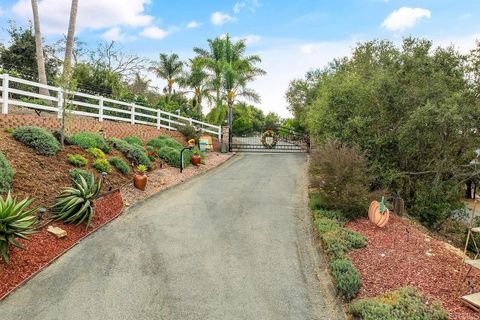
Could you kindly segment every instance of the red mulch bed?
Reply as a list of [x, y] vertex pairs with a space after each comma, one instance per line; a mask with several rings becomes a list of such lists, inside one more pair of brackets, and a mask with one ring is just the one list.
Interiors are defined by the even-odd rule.
[[30, 241], [21, 240], [20, 242], [25, 246], [24, 250], [13, 247], [10, 251], [10, 262], [7, 266], [0, 260], [0, 300], [4, 299], [8, 294], [31, 277], [47, 266], [54, 260], [72, 247], [85, 237], [110, 221], [119, 216], [123, 208], [123, 201], [120, 193], [118, 190], [105, 195], [95, 201], [95, 215], [91, 226], [87, 231], [85, 224], [77, 226], [60, 222], [53, 222], [48, 225], [57, 226], [67, 231], [67, 237], [59, 239], [47, 232], [47, 226], [44, 227], [35, 234], [30, 236]]
[[[480, 319], [480, 315], [462, 304], [457, 293], [458, 276], [460, 271], [461, 257], [451, 250], [446, 248], [445, 243], [430, 237], [425, 233], [413, 222], [408, 219], [393, 215], [385, 228], [381, 229], [373, 225], [366, 219], [361, 219], [348, 223], [347, 227], [364, 235], [368, 241], [367, 247], [355, 250], [350, 253], [349, 257], [360, 274], [363, 285], [358, 297], [372, 297], [405, 286], [415, 286], [430, 299], [439, 300], [450, 315], [452, 319]], [[476, 285], [476, 292], [480, 291], [480, 272], [473, 270], [470, 279]], [[467, 287], [462, 294], [470, 293]]]

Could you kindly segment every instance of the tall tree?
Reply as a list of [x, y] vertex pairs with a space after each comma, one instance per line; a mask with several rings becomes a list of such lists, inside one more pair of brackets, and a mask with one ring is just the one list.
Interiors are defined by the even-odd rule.
[[163, 53], [159, 55], [159, 61], [154, 63], [150, 70], [156, 73], [157, 76], [163, 79], [167, 80], [167, 87], [168, 97], [172, 97], [171, 96], [173, 92], [173, 87], [174, 83], [178, 81], [181, 77], [183, 69], [183, 63], [180, 59], [178, 55], [174, 53], [170, 55]]
[[180, 80], [180, 86], [187, 89], [187, 93], [193, 93], [193, 106], [197, 109], [197, 113], [201, 116], [203, 112], [202, 103], [205, 97], [208, 101], [212, 101], [212, 87], [208, 80], [208, 73], [204, 70], [196, 59], [191, 59], [188, 65], [189, 69]]
[[78, 7], [78, 0], [72, 0], [71, 6], [69, 23], [67, 36], [66, 43], [63, 74], [70, 78], [72, 66], [72, 61], [74, 42], [75, 30], [76, 26], [76, 22]]
[[[33, 13], [34, 26], [35, 36], [36, 60], [37, 61], [38, 79], [39, 83], [42, 84], [47, 85], [47, 80], [45, 66], [44, 51], [43, 53], [42, 39], [40, 27], [40, 22], [38, 10], [38, 5], [37, 0], [31, 0], [32, 9]], [[49, 90], [45, 88], [39, 88], [39, 93], [43, 95], [49, 95]]]

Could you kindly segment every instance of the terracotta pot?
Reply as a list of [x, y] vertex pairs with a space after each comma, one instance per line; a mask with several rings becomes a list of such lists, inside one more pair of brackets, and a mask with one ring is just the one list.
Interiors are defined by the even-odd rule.
[[369, 208], [368, 215], [370, 221], [374, 224], [379, 227], [384, 227], [387, 223], [389, 219], [389, 212], [388, 208], [385, 208], [383, 213], [380, 212], [380, 203], [377, 201], [372, 201]]
[[134, 175], [133, 181], [135, 188], [136, 188], [143, 191], [145, 190], [147, 182], [147, 175], [143, 173], [139, 173]]
[[200, 165], [201, 163], [201, 156], [199, 155], [193, 155], [191, 159], [191, 163], [196, 166]]

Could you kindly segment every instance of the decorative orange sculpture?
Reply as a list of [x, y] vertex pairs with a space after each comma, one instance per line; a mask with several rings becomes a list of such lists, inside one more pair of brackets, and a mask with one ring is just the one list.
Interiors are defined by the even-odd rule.
[[386, 208], [383, 202], [385, 200], [382, 196], [382, 201], [380, 202], [376, 201], [372, 201], [369, 207], [368, 216], [370, 221], [377, 226], [381, 228], [385, 226], [387, 223], [389, 219], [389, 212], [388, 208]]

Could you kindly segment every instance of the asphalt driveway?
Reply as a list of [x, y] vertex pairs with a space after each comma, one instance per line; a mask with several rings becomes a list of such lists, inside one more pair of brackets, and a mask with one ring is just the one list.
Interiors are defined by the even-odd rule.
[[122, 216], [75, 247], [25, 285], [0, 303], [0, 316], [1, 320], [110, 319], [293, 319], [344, 319], [333, 296], [323, 261], [313, 246], [306, 197], [306, 156], [302, 154], [242, 154], [213, 171], [160, 194], [129, 210]]

